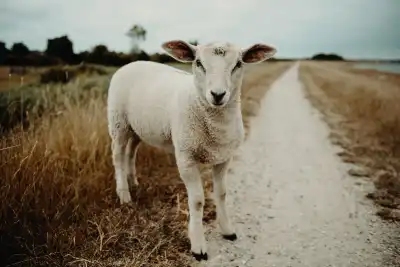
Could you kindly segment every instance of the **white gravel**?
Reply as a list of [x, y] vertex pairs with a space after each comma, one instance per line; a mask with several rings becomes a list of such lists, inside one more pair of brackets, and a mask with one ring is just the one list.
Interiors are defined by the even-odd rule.
[[373, 204], [363, 196], [372, 189], [372, 184], [366, 179], [350, 177], [346, 173], [350, 166], [342, 163], [336, 154], [340, 150], [330, 144], [328, 138], [329, 130], [316, 111], [304, 97], [304, 93], [298, 78], [298, 62], [274, 83], [263, 101], [260, 114], [251, 121], [251, 132], [229, 173], [228, 182], [228, 208], [238, 235], [238, 240], [234, 242], [223, 240], [218, 229], [208, 229], [207, 233], [209, 258], [208, 262], [194, 263], [194, 266], [252, 266], [256, 267], [279, 266], [307, 266], [311, 267], [338, 266], [364, 267], [371, 266], [395, 266], [386, 264], [393, 259], [394, 250], [386, 244], [389, 237], [393, 238], [396, 233], [393, 227], [383, 222], [376, 216]]

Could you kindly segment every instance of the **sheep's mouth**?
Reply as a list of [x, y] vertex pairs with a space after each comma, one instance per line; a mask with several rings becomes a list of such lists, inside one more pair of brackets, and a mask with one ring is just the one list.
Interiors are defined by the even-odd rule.
[[221, 106], [225, 103], [221, 102], [213, 102], [212, 104], [215, 106]]
[[221, 108], [225, 106], [227, 102], [226, 101], [218, 102], [213, 101], [209, 104], [214, 108]]

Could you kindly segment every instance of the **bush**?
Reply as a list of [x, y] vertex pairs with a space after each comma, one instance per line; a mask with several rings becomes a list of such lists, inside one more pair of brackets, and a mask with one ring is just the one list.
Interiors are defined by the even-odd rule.
[[344, 58], [338, 55], [334, 54], [328, 54], [320, 53], [315, 55], [310, 59], [315, 60], [320, 60], [331, 61], [344, 60]]
[[5, 61], [5, 65], [14, 66], [46, 66], [57, 65], [62, 64], [62, 61], [58, 58], [45, 55], [38, 52], [33, 52], [25, 56], [19, 56], [10, 54], [6, 57]]
[[79, 75], [103, 75], [107, 74], [107, 71], [100, 67], [90, 65], [82, 64], [81, 65], [69, 67], [57, 67], [51, 68], [44, 72], [40, 76], [40, 83], [44, 84], [53, 83], [66, 83], [70, 81]]
[[152, 55], [151, 54], [150, 60], [155, 62], [162, 63], [167, 63], [178, 62], [170, 56], [164, 53], [162, 54], [156, 53]]
[[40, 75], [40, 83], [46, 84], [49, 83], [66, 83], [75, 77], [76, 73], [74, 71], [70, 71], [70, 72], [62, 68], [51, 68]]
[[[6, 133], [19, 124], [25, 129], [29, 126], [29, 118], [33, 115], [39, 118], [44, 112], [48, 113], [56, 110], [57, 106], [63, 103], [65, 97], [77, 101], [89, 90], [93, 91], [96, 94], [105, 94], [110, 77], [107, 71], [95, 66], [81, 66], [74, 69], [76, 70], [69, 72], [73, 74], [68, 76], [68, 81], [73, 77], [77, 78], [81, 75], [90, 73], [95, 75], [91, 77], [85, 78], [83, 82], [78, 80], [65, 84], [65, 70], [57, 69], [58, 70], [51, 69], [45, 72], [45, 79], [56, 86], [35, 84], [27, 85], [4, 92], [0, 92], [0, 136]], [[78, 83], [80, 90], [76, 89]], [[62, 81], [64, 81], [60, 84], [55, 84]]]

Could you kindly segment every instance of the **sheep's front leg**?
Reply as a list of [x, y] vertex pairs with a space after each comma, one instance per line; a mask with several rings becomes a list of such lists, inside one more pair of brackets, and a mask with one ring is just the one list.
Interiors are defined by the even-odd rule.
[[191, 245], [191, 252], [197, 261], [206, 260], [208, 259], [206, 244], [206, 240], [204, 234], [203, 224], [202, 220], [203, 218], [204, 196], [204, 192], [200, 173], [196, 163], [188, 159], [187, 155], [177, 154], [177, 164], [180, 175], [187, 189], [188, 196], [189, 216], [190, 214], [188, 232]]
[[217, 221], [220, 227], [222, 234], [224, 238], [232, 241], [237, 239], [237, 236], [232, 228], [231, 224], [226, 208], [226, 175], [230, 161], [230, 160], [226, 161], [226, 162], [219, 164], [213, 166], [213, 180], [214, 192], [216, 207], [217, 217]]

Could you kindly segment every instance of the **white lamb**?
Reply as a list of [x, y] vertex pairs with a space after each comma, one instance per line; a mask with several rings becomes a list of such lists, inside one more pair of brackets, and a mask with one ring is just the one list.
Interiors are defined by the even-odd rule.
[[229, 43], [215, 43], [195, 46], [180, 40], [173, 40], [163, 44], [162, 48], [171, 56], [181, 62], [192, 62], [192, 74], [159, 63], [139, 61], [128, 64], [120, 68], [113, 76], [110, 83], [108, 99], [108, 110], [109, 132], [112, 139], [112, 154], [115, 170], [116, 190], [121, 203], [131, 202], [128, 181], [138, 185], [135, 170], [135, 158], [138, 145], [142, 142], [165, 149], [175, 154], [178, 170], [187, 190], [190, 216], [188, 230], [192, 254], [199, 261], [208, 259], [202, 220], [203, 216], [204, 195], [202, 181], [198, 167], [199, 163], [212, 165], [214, 190], [216, 202], [217, 220], [224, 238], [234, 241], [237, 237], [231, 224], [225, 205], [226, 191], [225, 178], [228, 166], [235, 151], [244, 140], [244, 130], [242, 119], [240, 98], [244, 67], [248, 64], [259, 63], [273, 56], [276, 52], [275, 48], [264, 44], [256, 44], [243, 50]]

